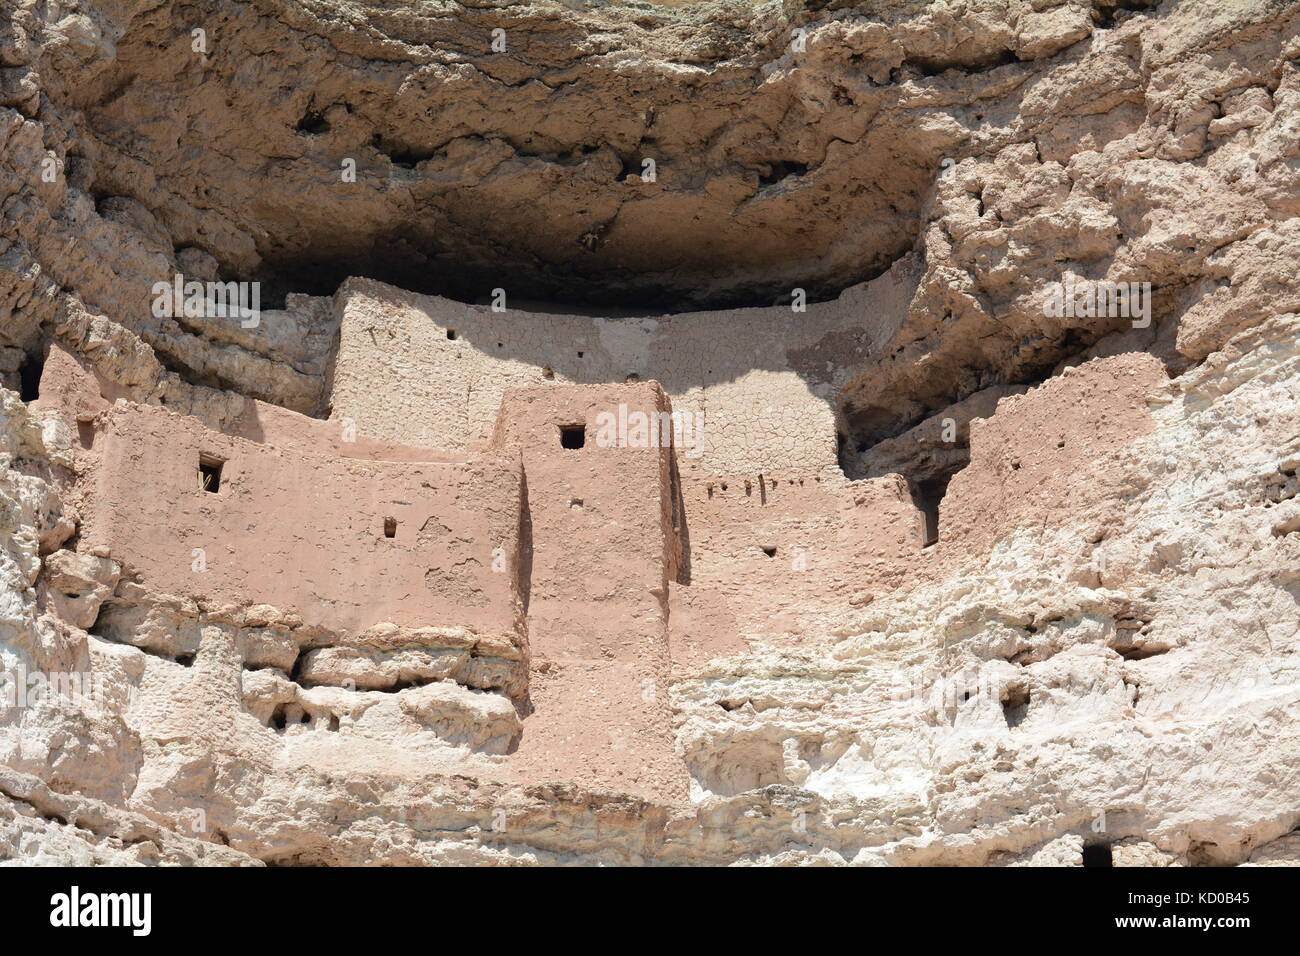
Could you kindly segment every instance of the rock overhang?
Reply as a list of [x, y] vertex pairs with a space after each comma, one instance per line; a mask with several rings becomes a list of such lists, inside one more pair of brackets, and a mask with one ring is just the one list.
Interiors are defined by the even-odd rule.
[[[107, 720], [27, 713], [0, 727], [0, 746], [21, 741], [20, 771], [102, 801], [101, 819], [137, 810], [179, 829], [204, 806], [208, 838], [264, 861], [1087, 862], [1099, 806], [1116, 863], [1293, 858], [1295, 760], [1285, 675], [1295, 604], [1295, 72], [1294, 6], [1072, 2], [653, 9], [265, 4], [142, 8], [101, 2], [72, 17], [29, 5], [0, 27], [0, 187], [7, 221], [0, 254], [0, 397], [6, 448], [17, 465], [0, 469], [16, 564], [4, 566], [6, 656], [61, 668], [74, 658], [113, 678]], [[96, 458], [116, 453], [95, 418], [116, 398], [192, 416], [213, 432], [314, 461], [314, 454], [388, 483], [472, 456], [393, 449], [367, 429], [437, 442], [487, 423], [499, 402], [521, 423], [532, 413], [527, 515], [517, 533], [534, 657], [524, 669], [516, 642], [475, 658], [473, 630], [378, 625], [339, 641], [270, 606], [228, 611], [151, 593], [93, 543]], [[623, 200], [613, 226], [568, 236], [581, 190], [607, 198], [607, 168], [624, 186], [662, 188], [701, 229], [725, 232], [741, 210], [751, 247], [781, 238], [792, 263], [818, 262], [829, 297], [854, 273], [812, 212], [869, 232], [856, 217], [912, 169], [881, 183], [879, 136], [892, 132], [930, 174], [907, 254], [803, 314], [784, 301], [792, 275], [766, 270], [761, 285], [733, 256], [720, 280], [697, 246], [645, 243], [641, 258], [616, 260], [636, 209], [660, 198]], [[565, 437], [660, 378], [676, 409], [702, 398], [720, 474], [687, 457], [573, 446]], [[292, 296], [258, 330], [140, 308], [151, 281], [219, 272], [332, 295]], [[409, 227], [453, 209], [450, 271], [481, 301], [485, 280], [509, 291], [509, 311], [427, 297], [340, 273], [401, 265], [413, 284], [438, 246]], [[693, 101], [657, 103], [670, 166], [703, 170], [705, 187], [669, 175], [643, 184], [614, 113], [665, 90]], [[1060, 280], [1151, 282], [1151, 320], [1044, 311], [1041, 293]], [[348, 545], [399, 548], [415, 522], [348, 484]], [[330, 141], [367, 146], [356, 206], [312, 204], [340, 185]], [[346, 380], [367, 348], [387, 359], [402, 356], [382, 338], [432, 336], [417, 343], [427, 365]], [[379, 405], [421, 379], [452, 387], [419, 398], [456, 414], [382, 418]], [[619, 301], [584, 322], [542, 310], [519, 315], [528, 291], [547, 298]], [[551, 126], [537, 103], [590, 104], [600, 143]], [[151, 100], [139, 69], [151, 49], [177, 68]], [[732, 104], [740, 139], [706, 138], [719, 104]], [[348, 329], [349, 290], [369, 287], [366, 324]], [[762, 306], [659, 316], [754, 293]], [[82, 806], [24, 780], [33, 808]], [[728, 156], [759, 181], [749, 197], [729, 186]], [[44, 747], [88, 725], [104, 747]], [[181, 450], [187, 478], [223, 438]], [[229, 124], [235, 102], [267, 127], [245, 134]], [[0, 831], [12, 832], [14, 778], [6, 772]], [[468, 113], [419, 118], [421, 103], [468, 105]], [[373, 103], [331, 99], [375, 77]], [[836, 168], [863, 188], [835, 203]], [[161, 115], [183, 97], [194, 129]], [[229, 492], [240, 491], [240, 458], [227, 458]], [[664, 250], [683, 255], [666, 292]], [[492, 52], [483, 34], [504, 29], [506, 50]], [[93, 380], [59, 384], [75, 361]], [[1209, 766], [1197, 734], [1219, 733]], [[496, 810], [508, 806], [510, 831], [498, 836]]]
[[773, 303], [799, 289], [819, 300], [882, 272], [917, 242], [926, 193], [943, 164], [1014, 130], [987, 127], [984, 116], [1013, 108], [1034, 64], [1085, 37], [1108, 5], [1074, 5], [1068, 22], [1044, 22], [1044, 43], [1025, 48], [1009, 23], [1030, 16], [1003, 2], [955, 14], [909, 0], [843, 10], [787, 4], [569, 5], [544, 2], [436, 7], [274, 1], [227, 11], [219, 1], [188, 7], [168, 3], [135, 15], [105, 6], [100, 43], [113, 45], [48, 93], [56, 103], [85, 112], [90, 189], [96, 196], [133, 195], [180, 245], [195, 245], [214, 257], [224, 275], [265, 281], [274, 296], [296, 291], [327, 295], [349, 273], [472, 301], [501, 286], [522, 297], [591, 305], [647, 304], [673, 310]]

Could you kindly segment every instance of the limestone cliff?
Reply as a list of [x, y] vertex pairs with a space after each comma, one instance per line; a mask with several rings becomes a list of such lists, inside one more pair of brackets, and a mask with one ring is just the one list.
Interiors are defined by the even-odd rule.
[[[395, 0], [0, 0], [0, 858], [36, 863], [1051, 865], [1286, 864], [1300, 862], [1300, 278], [1300, 6], [1286, 0], [864, 0], [860, 2], [399, 2]], [[210, 307], [226, 286], [259, 296], [251, 313]], [[188, 309], [169, 291], [199, 285], [203, 301]]]

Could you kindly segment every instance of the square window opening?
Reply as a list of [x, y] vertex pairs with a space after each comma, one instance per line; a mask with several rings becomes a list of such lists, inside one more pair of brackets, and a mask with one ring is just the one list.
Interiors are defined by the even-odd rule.
[[583, 448], [585, 444], [585, 425], [566, 425], [560, 427], [561, 446], [566, 449], [575, 450]]

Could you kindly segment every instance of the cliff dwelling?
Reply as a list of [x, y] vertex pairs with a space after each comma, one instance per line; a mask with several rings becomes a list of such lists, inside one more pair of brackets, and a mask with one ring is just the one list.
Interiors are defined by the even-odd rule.
[[26, 864], [1136, 866], [1300, 863], [1300, 135], [1300, 6], [1273, 0], [862, 0], [858, 2], [513, 2], [0, 0], [0, 861]]

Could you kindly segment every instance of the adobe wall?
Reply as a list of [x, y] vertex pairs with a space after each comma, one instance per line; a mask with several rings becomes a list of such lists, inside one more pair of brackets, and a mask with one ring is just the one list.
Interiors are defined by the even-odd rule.
[[[528, 584], [528, 627], [533, 669], [530, 679], [531, 714], [513, 762], [521, 776], [572, 779], [680, 800], [686, 796], [686, 773], [675, 753], [667, 692], [670, 674], [667, 610], [669, 581], [677, 574], [682, 546], [675, 525], [681, 514], [671, 448], [634, 446], [642, 435], [630, 427], [620, 433], [626, 442], [601, 447], [602, 438], [620, 440], [617, 428], [602, 435], [600, 425], [670, 411], [671, 405], [657, 384], [638, 384], [528, 388], [506, 391], [492, 439], [499, 448], [520, 450], [525, 478], [531, 563], [523, 575]], [[582, 428], [582, 448], [563, 447], [561, 427]]]
[[[225, 392], [222, 402], [221, 433], [290, 451], [335, 457], [387, 461], [464, 461], [467, 455], [434, 448], [424, 448], [377, 440], [363, 434], [349, 423], [324, 421], [275, 404]], [[99, 367], [86, 358], [75, 355], [58, 342], [51, 343], [45, 358], [35, 408], [57, 410], [70, 421], [87, 421], [110, 409], [117, 399], [144, 404], [152, 404], [102, 373]], [[200, 408], [170, 406], [165, 393], [151, 398], [203, 421]], [[205, 422], [211, 431], [215, 425]]]
[[[672, 526], [672, 450], [665, 447], [599, 446], [597, 424], [602, 415], [667, 413], [672, 409], [662, 391], [652, 383], [512, 390], [505, 395], [494, 436], [495, 448], [518, 449], [523, 461], [531, 529], [532, 557], [528, 606], [531, 639], [538, 654], [592, 656], [633, 654], [651, 619], [662, 618], [662, 602], [680, 550]], [[562, 447], [561, 426], [583, 426], [583, 448]], [[602, 609], [596, 618], [573, 619], [574, 604], [588, 604]]]
[[776, 468], [816, 471], [837, 464], [834, 393], [848, 373], [828, 359], [864, 345], [864, 325], [884, 330], [903, 316], [913, 287], [905, 277], [891, 272], [830, 302], [810, 304], [801, 314], [787, 306], [620, 319], [510, 311], [495, 313], [487, 306], [472, 306], [439, 297], [414, 294], [372, 280], [348, 279], [335, 296], [342, 318], [331, 392], [331, 420], [353, 419], [365, 435], [408, 444], [460, 450], [488, 436], [506, 389], [550, 384], [622, 383], [631, 375], [661, 383], [676, 410], [706, 415], [702, 454], [679, 462], [683, 469], [716, 475]]
[[[689, 586], [672, 589], [671, 640], [675, 660], [695, 662], [746, 650], [746, 638], [792, 634], [798, 639], [822, 639], [828, 618], [864, 606], [909, 581], [938, 580], [963, 564], [978, 564], [998, 540], [1023, 529], [1073, 526], [1097, 500], [1121, 500], [1119, 491], [1137, 464], [1127, 459], [1126, 448], [1155, 427], [1149, 408], [1167, 378], [1162, 362], [1147, 353], [1127, 353], [1075, 366], [1027, 391], [1002, 397], [989, 417], [969, 421], [970, 463], [954, 476], [938, 506], [938, 541], [926, 546], [922, 513], [905, 478], [895, 474], [853, 482], [835, 474], [775, 470], [716, 478], [683, 476], [685, 528], [690, 540]], [[1093, 555], [1109, 530], [1102, 524], [1089, 524], [1077, 533], [1078, 564], [1085, 579], [1098, 584]]]
[[853, 483], [838, 476], [785, 472], [765, 473], [683, 481], [685, 521], [691, 544], [689, 585], [672, 589], [672, 645], [675, 660], [696, 662], [746, 650], [745, 636], [799, 633], [832, 610], [870, 599], [871, 590], [896, 585], [913, 564], [923, 545], [921, 517], [906, 481], [897, 475]]
[[[970, 421], [970, 464], [953, 477], [941, 509], [940, 542], [960, 543], [969, 551], [978, 552], [1017, 527], [1068, 526], [1075, 523], [1090, 503], [1111, 499], [1117, 512], [1127, 471], [1144, 467], [1130, 458], [1125, 449], [1156, 428], [1150, 407], [1168, 400], [1160, 394], [1169, 379], [1162, 361], [1149, 353], [1129, 352], [1070, 367], [1027, 392], [1000, 399], [993, 415]], [[1081, 539], [1103, 538], [1109, 529], [1099, 526], [1081, 529]]]
[[[149, 590], [218, 603], [262, 603], [298, 612], [307, 624], [339, 632], [357, 632], [384, 622], [407, 626], [460, 626], [519, 645], [520, 600], [513, 574], [492, 571], [494, 548], [513, 558], [518, 553], [521, 477], [517, 460], [506, 454], [490, 454], [471, 462], [399, 462], [342, 458], [272, 445], [208, 431], [195, 420], [157, 407], [119, 403], [99, 418], [91, 443], [99, 461], [82, 533], [86, 548], [101, 546], [132, 570]], [[199, 489], [200, 455], [223, 460], [218, 493]], [[193, 571], [194, 548], [203, 550], [204, 571]], [[384, 536], [387, 518], [397, 521], [394, 538]]]
[[[110, 554], [149, 591], [222, 604], [263, 604], [311, 615], [306, 625], [337, 632], [338, 640], [300, 645], [302, 671], [273, 681], [246, 656], [241, 707], [266, 726], [278, 707], [319, 727], [350, 726], [363, 736], [388, 717], [351, 714], [364, 697], [337, 696], [349, 674], [367, 687], [406, 692], [391, 678], [409, 644], [402, 634], [360, 636], [373, 625], [469, 627], [509, 656], [471, 665], [452, 678], [469, 687], [505, 690], [520, 709], [487, 713], [478, 697], [456, 702], [457, 730], [438, 734], [508, 758], [490, 773], [531, 785], [561, 780], [673, 802], [685, 800], [693, 783], [677, 749], [668, 693], [674, 667], [747, 652], [753, 643], [780, 638], [791, 648], [824, 640], [835, 623], [910, 581], [941, 580], [961, 564], [979, 563], [995, 541], [1020, 526], [1070, 525], [1125, 467], [1125, 448], [1153, 427], [1147, 405], [1166, 375], [1154, 356], [1127, 354], [1087, 363], [998, 403], [991, 417], [970, 422], [971, 463], [955, 476], [940, 506], [939, 541], [927, 547], [912, 487], [898, 474], [850, 482], [834, 467], [768, 467], [712, 474], [655, 428], [635, 444], [634, 414], [665, 416], [676, 409], [657, 382], [579, 385], [552, 382], [504, 391], [491, 428], [459, 453], [405, 446], [368, 436], [360, 421], [320, 421], [250, 400], [224, 435], [162, 407], [105, 402], [88, 371], [56, 347], [46, 364], [41, 402], [84, 420], [75, 435], [93, 466], [82, 487], [82, 551]], [[198, 489], [199, 456], [223, 460], [219, 494]], [[419, 662], [428, 681], [445, 650], [434, 640]], [[1087, 527], [1079, 539], [1081, 562], [1104, 527]], [[601, 444], [609, 420], [627, 423], [613, 447]], [[122, 593], [105, 605], [110, 627], [126, 598]], [[565, 447], [564, 428], [579, 429], [582, 448]], [[204, 548], [206, 571], [192, 571], [193, 548]], [[763, 429], [741, 429], [770, 450]], [[436, 676], [420, 693], [448, 692]], [[395, 537], [384, 535], [384, 519], [396, 520]]]

